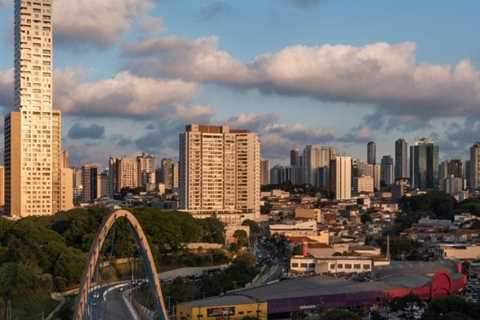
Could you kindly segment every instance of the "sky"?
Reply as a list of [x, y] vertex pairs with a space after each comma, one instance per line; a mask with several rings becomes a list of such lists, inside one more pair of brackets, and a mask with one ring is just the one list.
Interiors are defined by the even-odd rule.
[[[263, 157], [275, 163], [285, 163], [290, 149], [312, 144], [336, 145], [340, 151], [361, 159], [366, 159], [366, 143], [371, 140], [377, 141], [377, 157], [393, 154], [394, 141], [402, 136], [411, 143], [424, 136], [439, 144], [442, 159], [468, 157], [468, 148], [480, 138], [480, 44], [477, 33], [480, 14], [480, 2], [473, 0], [440, 1], [436, 0], [408, 0], [396, 1], [374, 0], [128, 0], [54, 0], [55, 62], [54, 105], [63, 112], [63, 145], [70, 153], [73, 165], [89, 162], [105, 165], [109, 156], [133, 155], [140, 152], [152, 153], [160, 157], [178, 157], [178, 135], [188, 123], [229, 124], [233, 127], [254, 130], [261, 137]], [[13, 109], [13, 0], [0, 0], [0, 106], [4, 115]]]

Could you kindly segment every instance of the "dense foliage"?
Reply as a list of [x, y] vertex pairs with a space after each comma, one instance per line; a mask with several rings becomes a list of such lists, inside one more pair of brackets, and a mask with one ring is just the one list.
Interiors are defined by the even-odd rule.
[[[78, 209], [48, 217], [35, 217], [14, 221], [0, 219], [0, 319], [4, 317], [9, 302], [17, 319], [39, 319], [42, 312], [48, 313], [50, 306], [49, 293], [53, 291], [63, 291], [78, 285], [85, 263], [86, 257], [98, 229], [108, 210], [102, 208]], [[156, 209], [143, 209], [134, 211], [145, 230], [158, 265], [162, 267], [165, 262], [179, 263], [175, 257], [182, 257], [182, 261], [195, 258], [183, 251], [183, 244], [190, 242], [213, 242], [224, 243], [223, 225], [217, 219], [195, 220], [189, 214], [174, 212], [162, 212]], [[129, 223], [120, 221], [115, 226], [103, 249], [116, 258], [131, 256], [135, 250]], [[199, 261], [192, 259], [192, 263], [224, 262], [224, 257], [219, 253], [213, 253], [211, 259]]]
[[458, 319], [467, 320], [473, 320], [480, 319], [480, 304], [469, 302], [462, 298], [457, 296], [450, 296], [444, 298], [438, 299], [431, 302], [428, 306], [423, 317], [423, 320], [454, 320]]
[[257, 273], [255, 258], [247, 252], [239, 255], [225, 271], [218, 272], [210, 274], [205, 274], [199, 278], [195, 279], [184, 279], [180, 278], [176, 279], [171, 283], [166, 285], [164, 288], [165, 295], [173, 299], [175, 303], [179, 303], [189, 301], [200, 299], [207, 297], [219, 295], [228, 291], [244, 287], [247, 283], [251, 282]]

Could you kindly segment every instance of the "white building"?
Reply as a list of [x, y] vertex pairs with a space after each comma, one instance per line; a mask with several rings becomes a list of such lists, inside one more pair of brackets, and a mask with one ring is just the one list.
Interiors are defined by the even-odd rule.
[[318, 274], [327, 273], [333, 274], [342, 273], [350, 274], [357, 273], [365, 273], [372, 272], [374, 268], [374, 262], [373, 258], [365, 257], [340, 257], [342, 256], [334, 257], [316, 258], [300, 256], [293, 256], [290, 261], [290, 271], [296, 273], [314, 273]]
[[334, 195], [335, 200], [347, 200], [351, 199], [352, 183], [352, 158], [348, 156], [337, 156], [336, 159], [330, 162], [330, 190]]
[[260, 142], [257, 134], [243, 130], [232, 130], [227, 126], [206, 126], [193, 124], [186, 127], [186, 131], [180, 135], [180, 205], [182, 209], [198, 216], [208, 216], [214, 214], [226, 223], [237, 223], [245, 219], [256, 219], [260, 213]]
[[11, 216], [17, 218], [35, 215], [49, 215], [58, 212], [61, 208], [62, 199], [61, 190], [61, 112], [53, 109], [53, 37], [52, 14], [52, 0], [15, 0], [15, 111], [11, 112], [5, 119], [5, 156], [6, 212]]

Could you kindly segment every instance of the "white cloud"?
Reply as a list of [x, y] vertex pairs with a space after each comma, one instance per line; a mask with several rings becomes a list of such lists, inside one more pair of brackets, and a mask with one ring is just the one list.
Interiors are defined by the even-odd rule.
[[214, 37], [210, 37], [193, 40], [186, 39], [175, 36], [161, 36], [147, 38], [137, 43], [124, 46], [124, 54], [133, 59], [131, 68], [143, 74], [152, 75], [163, 75], [196, 81], [205, 81], [241, 84], [245, 82], [249, 83], [253, 81], [251, 71], [244, 65], [235, 59], [228, 53], [224, 51], [218, 50], [217, 45], [218, 40]]
[[292, 96], [306, 96], [325, 101], [350, 103], [360, 105], [374, 105], [387, 114], [414, 116], [421, 115], [427, 117], [462, 116], [472, 113], [480, 114], [480, 73], [469, 60], [464, 60], [455, 65], [420, 64], [416, 60], [416, 44], [408, 42], [396, 44], [376, 43], [360, 47], [345, 45], [325, 45], [316, 47], [298, 46], [290, 46], [278, 52], [259, 55], [250, 63], [243, 63], [224, 51], [218, 50], [217, 38], [204, 38], [191, 40], [175, 37], [152, 37], [130, 45], [124, 48], [124, 53], [132, 59], [131, 66], [136, 72], [160, 76], [179, 77], [186, 80], [215, 83], [236, 88], [240, 87], [257, 89], [265, 93]]
[[179, 107], [185, 104], [188, 104], [199, 86], [195, 83], [178, 80], [162, 80], [135, 76], [126, 71], [118, 73], [114, 78], [92, 82], [81, 82], [78, 70], [66, 70], [57, 74], [57, 87], [55, 103], [63, 112], [88, 116], [98, 116], [144, 118], [161, 115], [167, 116], [172, 113], [177, 113], [177, 109], [187, 107]]
[[123, 34], [129, 30], [137, 18], [145, 13], [153, 5], [153, 0], [55, 0], [53, 11], [55, 27], [56, 39], [61, 42], [79, 44], [89, 43], [99, 47], [106, 47], [110, 46], [121, 38]]

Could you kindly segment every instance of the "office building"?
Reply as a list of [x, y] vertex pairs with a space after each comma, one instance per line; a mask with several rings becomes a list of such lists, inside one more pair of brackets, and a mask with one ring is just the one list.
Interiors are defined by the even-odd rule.
[[264, 186], [265, 186], [270, 184], [270, 164], [269, 160], [262, 160], [261, 163], [261, 185]]
[[61, 205], [61, 112], [52, 108], [53, 88], [53, 38], [52, 13], [52, 0], [39, 0], [33, 1], [15, 0], [15, 94], [14, 111], [7, 115], [5, 119], [5, 212], [13, 218], [19, 218], [38, 215], [50, 215], [60, 211]]
[[255, 219], [260, 213], [260, 142], [257, 134], [246, 130], [233, 130], [228, 126], [208, 126], [193, 124], [186, 127], [186, 131], [180, 135], [180, 207], [194, 215], [210, 215], [214, 213], [226, 223], [238, 223], [243, 219], [248, 218]]
[[408, 143], [403, 139], [398, 139], [395, 143], [395, 180], [404, 179], [408, 178], [409, 177], [408, 170]]
[[439, 154], [439, 147], [429, 140], [424, 138], [418, 141], [410, 147], [410, 174], [412, 187], [424, 190], [427, 189], [434, 189], [438, 187]]
[[391, 186], [394, 182], [394, 162], [392, 157], [387, 155], [387, 156], [382, 157], [381, 162], [381, 185], [387, 186]]
[[466, 187], [469, 189], [467, 190], [472, 190], [472, 183], [471, 181], [473, 177], [472, 170], [471, 160], [467, 160], [465, 161], [464, 170], [464, 175], [466, 182]]
[[449, 175], [451, 176], [446, 177], [441, 180], [440, 181], [440, 190], [453, 196], [457, 195], [463, 191], [464, 182], [462, 178], [456, 177], [453, 175]]
[[280, 165], [277, 165], [272, 168], [271, 168], [270, 172], [271, 184], [275, 186], [278, 186], [286, 183], [287, 181], [287, 171], [285, 167]]
[[143, 153], [137, 157], [137, 180], [138, 186], [145, 188], [146, 191], [153, 191], [156, 187], [156, 176], [155, 172], [156, 166], [156, 160], [155, 156]]
[[82, 194], [82, 203], [91, 203], [98, 198], [98, 183], [97, 179], [98, 173], [98, 167], [93, 164], [86, 164], [82, 166], [82, 187], [83, 185]]
[[373, 165], [377, 163], [376, 160], [376, 143], [372, 141], [370, 141], [367, 145], [367, 163]]
[[480, 187], [480, 142], [479, 142], [475, 144], [470, 148], [470, 168], [469, 166], [470, 174], [470, 188], [473, 190], [478, 190]]
[[328, 189], [329, 185], [329, 171], [330, 161], [335, 159], [336, 155], [336, 150], [334, 147], [326, 146], [311, 145], [307, 145], [304, 150], [303, 157], [303, 164], [304, 172], [303, 179], [305, 184], [309, 184], [318, 187]]
[[352, 183], [352, 178], [351, 174], [352, 166], [352, 158], [347, 156], [337, 156], [336, 159], [330, 161], [330, 191], [334, 197], [335, 200], [347, 200], [351, 199]]
[[300, 161], [300, 151], [297, 149], [292, 149], [290, 153], [290, 166], [293, 167], [301, 167], [302, 165]]

